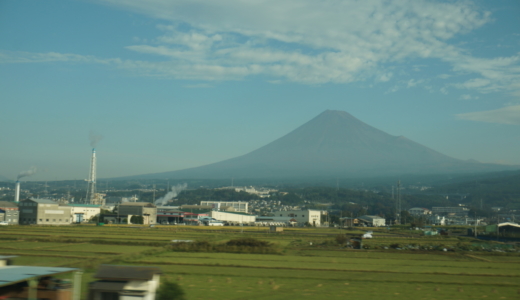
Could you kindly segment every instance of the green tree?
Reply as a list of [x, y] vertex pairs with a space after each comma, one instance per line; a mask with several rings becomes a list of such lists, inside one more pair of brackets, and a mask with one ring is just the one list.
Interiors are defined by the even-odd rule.
[[347, 238], [345, 234], [338, 234], [335, 238], [336, 242], [341, 245], [343, 245], [347, 242]]
[[143, 220], [144, 221], [142, 216], [133, 215], [130, 220], [131, 223], [134, 224], [143, 224]]
[[156, 296], [156, 300], [186, 300], [185, 293], [180, 286], [176, 283], [166, 280], [161, 283], [159, 288], [157, 291]]

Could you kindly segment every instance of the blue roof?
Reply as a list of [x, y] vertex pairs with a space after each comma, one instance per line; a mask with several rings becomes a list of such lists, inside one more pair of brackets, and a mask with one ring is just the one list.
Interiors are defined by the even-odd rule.
[[33, 278], [36, 278], [72, 272], [79, 271], [79, 269], [73, 268], [51, 267], [44, 267], [22, 266], [5, 266], [0, 268], [0, 287], [20, 282], [27, 281]]

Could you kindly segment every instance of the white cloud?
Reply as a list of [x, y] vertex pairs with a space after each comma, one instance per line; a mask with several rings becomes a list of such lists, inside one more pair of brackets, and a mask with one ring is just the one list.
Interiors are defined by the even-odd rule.
[[[236, 75], [236, 68], [250, 70], [242, 76], [261, 74], [283, 78], [291, 81], [307, 83], [320, 83], [329, 82], [344, 83], [372, 78], [382, 82], [390, 80], [389, 71], [385, 70], [386, 64], [414, 58], [441, 58], [458, 56], [460, 51], [446, 44], [448, 39], [479, 27], [489, 21], [488, 13], [479, 11], [469, 3], [438, 3], [422, 0], [397, 0], [392, 2], [381, 0], [348, 1], [338, 0], [321, 1], [307, 0], [267, 0], [249, 1], [227, 0], [209, 2], [201, 0], [104, 0], [105, 3], [171, 22], [172, 25], [158, 25], [164, 34], [156, 38], [155, 44], [129, 45], [128, 50], [164, 56], [168, 59], [180, 61], [184, 64], [220, 66]], [[205, 79], [208, 74], [199, 74]]]
[[463, 94], [465, 95], [461, 95], [460, 98], [462, 100], [471, 100], [472, 98], [472, 96], [468, 94]]
[[417, 85], [423, 82], [423, 80], [419, 80], [411, 79], [407, 82], [407, 88], [415, 87]]
[[516, 105], [488, 111], [474, 112], [455, 115], [460, 119], [483, 122], [496, 123], [516, 125], [520, 125], [520, 105]]
[[[140, 60], [115, 60], [55, 53], [6, 56], [0, 54], [0, 62], [48, 62], [53, 61], [115, 63], [120, 67], [147, 76], [160, 76], [181, 79], [220, 80], [236, 80], [253, 75], [265, 75], [268, 81], [289, 81], [312, 84], [329, 83], [345, 83], [370, 80], [377, 82], [386, 82], [395, 79], [406, 82], [406, 87], [412, 87], [422, 82], [420, 78], [398, 78], [410, 75], [405, 72], [397, 73], [395, 68], [412, 61], [410, 69], [418, 72], [428, 68], [420, 58], [434, 59], [450, 64], [456, 74], [473, 75], [472, 79], [450, 85], [454, 87], [484, 92], [505, 91], [520, 95], [520, 69], [518, 56], [488, 59], [470, 57], [466, 51], [450, 44], [454, 38], [483, 26], [491, 20], [489, 13], [467, 1], [453, 2], [418, 0], [329, 0], [325, 1], [305, 0], [257, 0], [253, 1], [233, 0], [208, 1], [204, 0], [97, 0], [103, 3], [161, 20], [157, 28], [162, 33], [154, 38], [134, 38], [134, 45], [128, 45], [125, 49], [142, 55]], [[454, 75], [443, 73], [438, 78], [455, 80]]]

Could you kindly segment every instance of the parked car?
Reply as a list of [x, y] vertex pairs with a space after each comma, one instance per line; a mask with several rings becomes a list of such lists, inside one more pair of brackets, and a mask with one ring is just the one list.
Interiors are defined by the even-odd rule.
[[0, 221], [0, 225], [8, 225], [10, 224], [6, 221], [2, 221], [1, 223]]

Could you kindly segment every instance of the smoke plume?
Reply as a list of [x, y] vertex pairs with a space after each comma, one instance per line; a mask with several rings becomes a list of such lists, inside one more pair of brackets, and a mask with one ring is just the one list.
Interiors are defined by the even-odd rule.
[[103, 138], [103, 136], [94, 132], [95, 131], [90, 131], [89, 138], [91, 147], [94, 148], [96, 147], [98, 142]]
[[29, 170], [20, 172], [17, 177], [17, 181], [18, 180], [23, 177], [27, 177], [32, 175], [36, 173], [37, 170], [36, 167], [31, 167]]
[[181, 184], [180, 184], [171, 187], [171, 191], [169, 192], [164, 196], [160, 198], [155, 201], [155, 205], [165, 205], [167, 202], [175, 197], [181, 192], [187, 188], [187, 184], [185, 183]]

